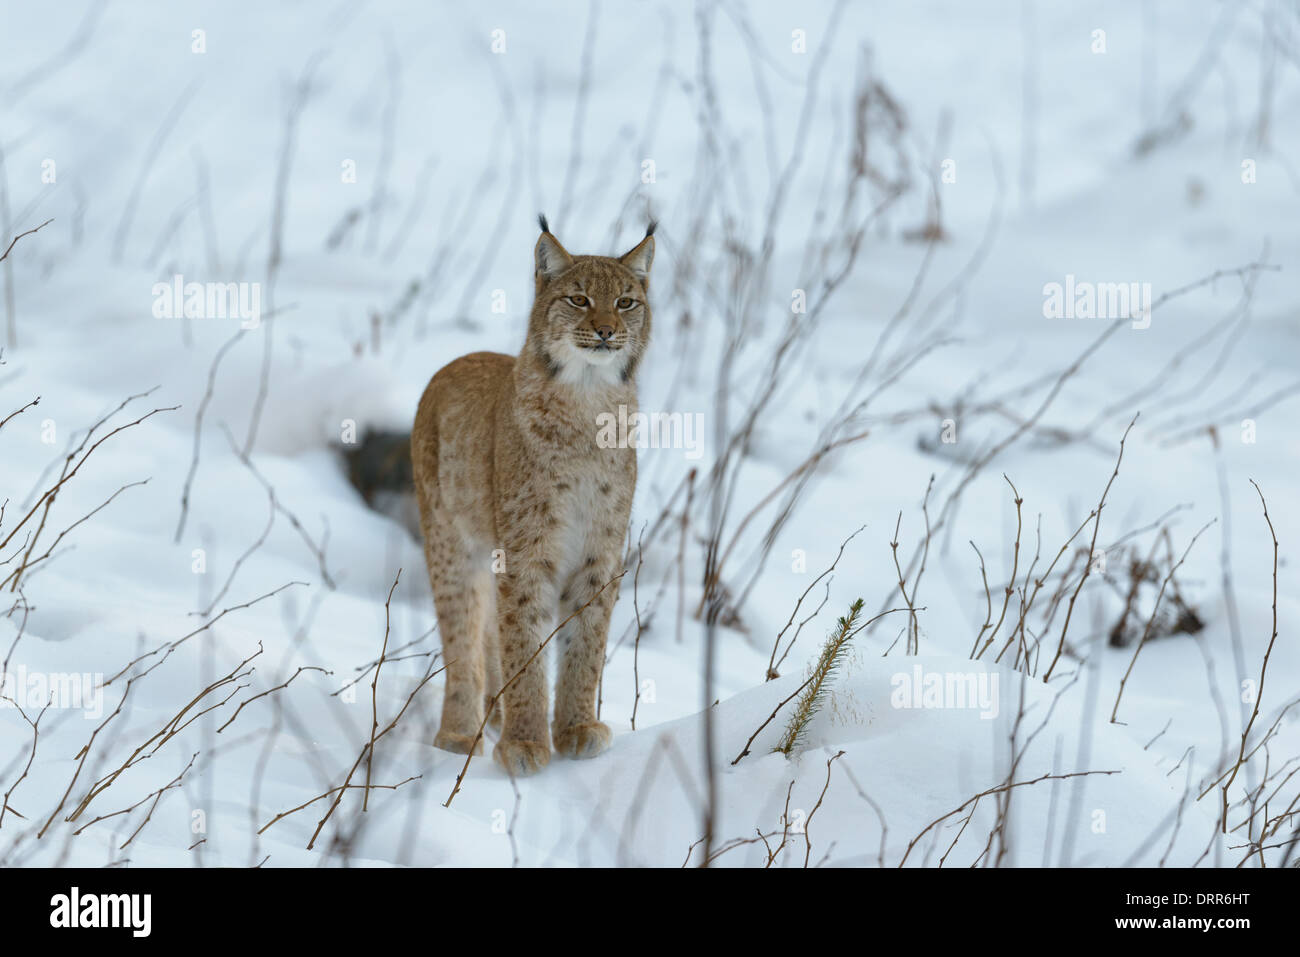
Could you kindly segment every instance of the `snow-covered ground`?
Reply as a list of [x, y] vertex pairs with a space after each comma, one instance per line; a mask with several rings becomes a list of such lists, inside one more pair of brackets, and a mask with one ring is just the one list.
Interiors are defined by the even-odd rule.
[[[0, 864], [315, 865], [700, 864], [704, 854], [704, 625], [697, 618], [709, 522], [704, 477], [718, 454], [720, 364], [732, 316], [748, 317], [723, 398], [728, 433], [761, 388], [788, 322], [807, 323], [736, 467], [723, 544], [742, 531], [723, 569], [729, 597], [745, 596], [714, 637], [717, 865], [1078, 864], [1236, 865], [1258, 841], [1270, 866], [1295, 858], [1300, 692], [1296, 360], [1300, 352], [1300, 25], [1292, 4], [1191, 2], [998, 4], [931, 1], [870, 4], [293, 4], [160, 3], [10, 8], [0, 38], [0, 229], [3, 242], [51, 218], [4, 261], [0, 413], [0, 447], [0, 579], [37, 557], [0, 602], [8, 694], [34, 722], [51, 676], [87, 676], [88, 701], [60, 690], [36, 737], [16, 707], [0, 707]], [[573, 252], [622, 252], [659, 218], [651, 294], [657, 330], [641, 376], [642, 409], [701, 416], [702, 447], [643, 449], [632, 539], [671, 506], [636, 575], [640, 639], [630, 571], [612, 625], [601, 712], [617, 734], [609, 753], [513, 783], [483, 756], [446, 807], [464, 759], [432, 748], [442, 694], [433, 612], [420, 548], [397, 523], [368, 509], [348, 481], [339, 448], [367, 428], [407, 429], [428, 376], [463, 352], [517, 350], [526, 328], [537, 210]], [[789, 704], [733, 766], [747, 739], [804, 680], [836, 618], [862, 597], [865, 617], [904, 604], [892, 553], [895, 525], [920, 651], [909, 657], [906, 610], [860, 633], [795, 752], [775, 754]], [[1162, 571], [1138, 598], [1139, 633], [1164, 574], [1209, 522], [1173, 579], [1205, 628], [1146, 642], [1114, 706], [1135, 649], [1106, 646], [1128, 583], [1126, 548], [1155, 555]], [[1031, 675], [996, 657], [1037, 575], [1096, 507], [1136, 413], [1100, 522], [1098, 565], [1077, 592], [1064, 655], [1044, 682], [1094, 530], [1088, 525], [1061, 558], [1026, 627]], [[1047, 317], [1045, 285], [1149, 283], [1150, 322], [1100, 319]], [[262, 321], [158, 316], [174, 277], [256, 292]], [[840, 407], [870, 399], [817, 468], [761, 564], [764, 537], [785, 500], [767, 495], [810, 456]], [[910, 707], [909, 681], [969, 675], [986, 706]], [[160, 412], [104, 440], [44, 511], [44, 496], [87, 428], [139, 393], [94, 435]], [[774, 680], [765, 682], [772, 646], [804, 592], [801, 633]], [[995, 648], [970, 660], [990, 607], [997, 621], [1013, 561], [1018, 574]], [[1228, 835], [1214, 836], [1222, 808], [1215, 780], [1234, 763], [1253, 715], [1245, 763], [1229, 790]], [[682, 481], [697, 468], [690, 531], [681, 533]], [[944, 238], [930, 245], [916, 235], [936, 199]], [[1256, 481], [1280, 542], [1274, 646], [1273, 548]], [[760, 283], [736, 264], [761, 261], [769, 228], [773, 253]], [[940, 519], [914, 593], [927, 518]], [[359, 753], [410, 703], [351, 778]], [[354, 785], [307, 846], [343, 782]], [[1038, 633], [1065, 568], [1064, 599]]]

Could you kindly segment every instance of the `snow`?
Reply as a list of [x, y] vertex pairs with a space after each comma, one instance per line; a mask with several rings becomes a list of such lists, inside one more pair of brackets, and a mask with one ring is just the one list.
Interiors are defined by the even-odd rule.
[[[1286, 765], [1300, 758], [1295, 415], [1300, 75], [1279, 47], [1268, 148], [1256, 148], [1260, 15], [1214, 2], [1019, 6], [952, 2], [724, 7], [707, 20], [726, 177], [705, 183], [696, 160], [705, 152], [699, 22], [691, 9], [600, 4], [587, 89], [582, 85], [587, 6], [505, 3], [448, 13], [445, 7], [375, 2], [325, 10], [216, 4], [106, 6], [76, 53], [60, 52], [78, 31], [78, 10], [10, 10], [0, 39], [0, 218], [7, 239], [52, 217], [54, 222], [17, 242], [0, 278], [11, 286], [17, 338], [0, 364], [0, 419], [33, 399], [41, 402], [0, 428], [0, 543], [56, 475], [80, 430], [147, 390], [108, 421], [107, 429], [168, 408], [107, 440], [57, 495], [38, 549], [127, 484], [22, 582], [28, 610], [0, 601], [0, 652], [13, 646], [10, 671], [113, 677], [132, 661], [232, 611], [175, 647], [99, 735], [82, 771], [78, 751], [120, 702], [127, 675], [109, 682], [96, 709], [51, 708], [32, 762], [0, 823], [0, 863], [46, 865], [655, 865], [701, 863], [705, 627], [692, 614], [701, 600], [701, 518], [688, 541], [684, 593], [676, 591], [679, 531], [661, 536], [638, 577], [641, 614], [655, 606], [639, 643], [630, 574], [615, 609], [601, 715], [617, 735], [610, 751], [588, 763], [559, 759], [516, 788], [485, 754], [445, 807], [465, 759], [434, 749], [442, 677], [421, 688], [392, 734], [379, 741], [364, 810], [349, 792], [308, 850], [329, 799], [261, 829], [277, 815], [340, 785], [371, 737], [371, 671], [385, 638], [386, 600], [400, 568], [375, 704], [381, 728], [396, 715], [433, 662], [438, 646], [420, 546], [349, 486], [338, 448], [351, 424], [407, 429], [425, 382], [441, 365], [471, 350], [518, 351], [531, 301], [531, 253], [538, 209], [572, 252], [623, 252], [659, 217], [650, 302], [657, 318], [641, 378], [641, 409], [704, 415], [704, 450], [644, 449], [632, 533], [655, 520], [691, 468], [704, 475], [717, 453], [715, 392], [728, 303], [724, 259], [730, 232], [757, 249], [779, 175], [800, 144], [770, 284], [733, 376], [733, 420], [757, 387], [789, 313], [792, 290], [809, 281], [804, 245], [820, 200], [842, 178], [852, 129], [853, 85], [867, 65], [908, 116], [908, 154], [955, 161], [956, 182], [937, 181], [940, 169], [912, 170], [912, 190], [874, 225], [748, 445], [733, 503], [731, 529], [809, 454], [890, 319], [907, 298], [926, 245], [901, 238], [923, 222], [933, 174], [949, 241], [937, 244], [915, 305], [889, 347], [947, 339], [899, 373], [862, 420], [871, 436], [830, 455], [808, 487], [740, 611], [744, 627], [717, 632], [715, 849], [760, 833], [788, 843], [773, 865], [1235, 865], [1245, 830], [1214, 837], [1220, 802], [1197, 797], [1235, 757], [1273, 628], [1272, 543], [1251, 478], [1262, 488], [1279, 541], [1278, 636], [1251, 745], [1283, 714], [1268, 745], [1233, 786], [1264, 778], [1274, 816], [1299, 794]], [[1095, 506], [1115, 466], [1123, 428], [1140, 412], [1101, 518], [1100, 547], [1175, 508], [1171, 546], [1178, 555], [1209, 521], [1177, 576], [1207, 628], [1146, 643], [1110, 716], [1133, 650], [1105, 647], [1123, 597], [1091, 577], [1079, 595], [1071, 642], [1089, 657], [1062, 659], [1059, 675], [1027, 680], [1004, 659], [968, 659], [987, 607], [973, 542], [984, 556], [995, 615], [1013, 558], [1017, 512], [1004, 473], [1022, 495], [1021, 579], [1041, 516], [1042, 567]], [[1156, 299], [1218, 271], [1263, 261], [1240, 324], [1243, 282], [1231, 274], [1156, 306], [1149, 329], [1119, 328], [1065, 383], [1041, 424], [1089, 433], [1061, 446], [1032, 434], [1007, 447], [971, 481], [930, 552], [917, 602], [921, 655], [905, 656], [906, 614], [892, 615], [856, 638], [849, 663], [791, 756], [770, 753], [785, 727], [784, 710], [733, 766], [746, 740], [805, 677], [836, 617], [860, 596], [868, 614], [901, 605], [890, 542], [905, 564], [924, 536], [923, 495], [932, 474], [931, 518], [961, 481], [966, 464], [1035, 412], [1048, 386], [1017, 394], [1039, 377], [1050, 383], [1106, 328], [1104, 320], [1044, 318], [1043, 286], [1066, 278], [1150, 283]], [[261, 283], [262, 308], [280, 310], [232, 342], [238, 319], [156, 319], [153, 286], [182, 274], [188, 281]], [[899, 708], [890, 704], [899, 673], [978, 673], [997, 678], [999, 709]], [[130, 767], [75, 822], [63, 818], [208, 683], [238, 673], [186, 716], [236, 693]], [[805, 588], [843, 550], [826, 599], [773, 681], [764, 681], [773, 642]], [[285, 116], [304, 77], [285, 200], [282, 264], [267, 275]], [[1005, 842], [984, 853], [996, 820], [995, 796], [981, 801], [963, 833], [964, 809], [975, 794], [1008, 782], [1011, 743], [1041, 730], [1017, 760]], [[22, 774], [31, 726], [0, 707], [0, 795]], [[1133, 147], [1191, 75], [1183, 136], [1138, 158]], [[771, 521], [771, 508], [745, 529], [727, 575], [744, 583]], [[1222, 582], [1222, 551], [1229, 555], [1248, 685], [1241, 685]], [[268, 388], [249, 462], [274, 490], [281, 512], [237, 451], [246, 444], [269, 344]], [[1176, 440], [1183, 430], [1218, 423], [1229, 510], [1206, 436]], [[717, 865], [763, 866], [762, 841], [734, 845]], [[196, 418], [212, 378], [180, 537]], [[817, 76], [817, 99], [798, 144], [807, 85]], [[868, 155], [891, 170], [889, 145], [877, 138]], [[1025, 55], [1036, 105], [1025, 125]], [[702, 241], [694, 273], [683, 273], [690, 240]], [[998, 398], [1006, 416], [965, 411]], [[1044, 660], [1054, 651], [1061, 617], [1044, 636]], [[807, 53], [792, 51], [792, 30], [807, 31]], [[1164, 374], [1177, 351], [1214, 335]], [[822, 600], [823, 584], [809, 594], [800, 621]], [[1284, 822], [1268, 843], [1284, 843], [1295, 827]]]

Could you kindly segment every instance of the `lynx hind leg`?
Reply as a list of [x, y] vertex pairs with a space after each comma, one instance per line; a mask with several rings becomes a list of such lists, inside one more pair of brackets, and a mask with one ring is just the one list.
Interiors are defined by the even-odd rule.
[[483, 634], [486, 611], [480, 588], [475, 586], [475, 573], [470, 552], [457, 537], [450, 519], [435, 512], [425, 526], [425, 549], [446, 670], [446, 680], [440, 727], [433, 744], [438, 748], [456, 753], [483, 753], [483, 740], [475, 741], [483, 721], [486, 668]]

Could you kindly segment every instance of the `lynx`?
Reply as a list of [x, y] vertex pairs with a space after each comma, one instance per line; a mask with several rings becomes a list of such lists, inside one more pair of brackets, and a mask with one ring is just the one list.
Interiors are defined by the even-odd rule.
[[[535, 247], [535, 298], [523, 347], [517, 357], [480, 351], [455, 360], [434, 374], [420, 401], [411, 438], [412, 467], [427, 564], [447, 669], [446, 688], [436, 746], [456, 753], [480, 752], [485, 709], [505, 684], [489, 723], [501, 728], [493, 759], [512, 775], [534, 774], [549, 763], [552, 749], [569, 758], [591, 758], [609, 747], [613, 733], [596, 716], [596, 697], [603, 668], [607, 636], [636, 479], [636, 449], [598, 443], [597, 416], [622, 406], [636, 410], [636, 373], [650, 336], [651, 313], [647, 298], [649, 272], [654, 253], [654, 223], [635, 247], [619, 258], [568, 254], [540, 216], [541, 233]], [[557, 670], [553, 722], [548, 725], [546, 654], [536, 652], [558, 622], [572, 616], [555, 636]]]

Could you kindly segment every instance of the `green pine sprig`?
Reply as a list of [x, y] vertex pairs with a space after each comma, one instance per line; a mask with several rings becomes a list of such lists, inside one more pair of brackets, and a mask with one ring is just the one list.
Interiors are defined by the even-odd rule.
[[838, 618], [836, 625], [827, 638], [806, 688], [800, 696], [779, 744], [773, 750], [789, 756], [801, 744], [811, 720], [822, 707], [831, 681], [843, 662], [851, 640], [859, 631], [858, 623], [864, 602], [860, 597], [850, 605], [849, 615]]

